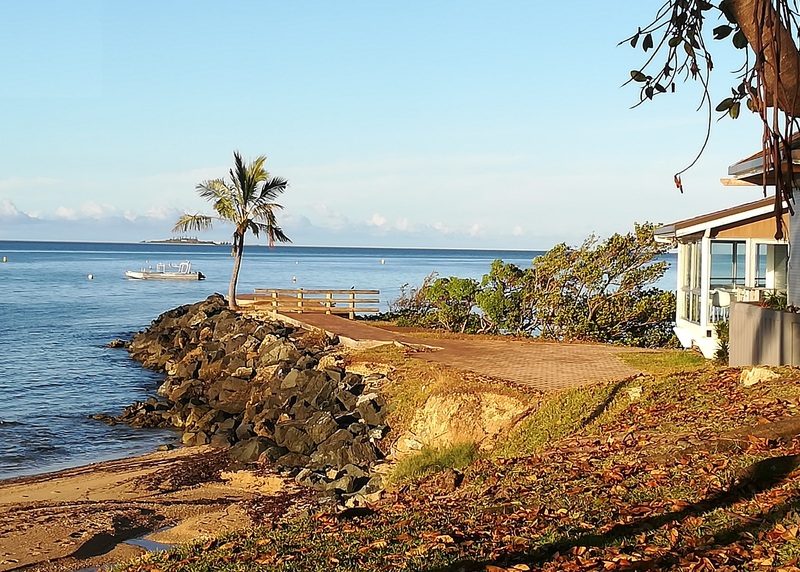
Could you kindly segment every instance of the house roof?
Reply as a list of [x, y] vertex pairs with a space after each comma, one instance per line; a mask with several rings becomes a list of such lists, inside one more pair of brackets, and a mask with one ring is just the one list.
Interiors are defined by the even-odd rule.
[[663, 242], [670, 242], [674, 239], [702, 232], [709, 229], [748, 221], [774, 212], [774, 197], [768, 197], [763, 199], [722, 210], [694, 217], [658, 227], [654, 232], [655, 240]]
[[[728, 168], [728, 173], [735, 181], [758, 185], [762, 185], [764, 180], [763, 173], [763, 150], [760, 150], [755, 153], [735, 163]], [[800, 174], [800, 133], [795, 133], [790, 142], [792, 165], [796, 167], [792, 170], [796, 175]], [[767, 185], [775, 185], [775, 176], [773, 171], [767, 174]], [[783, 170], [788, 173], [788, 167]]]

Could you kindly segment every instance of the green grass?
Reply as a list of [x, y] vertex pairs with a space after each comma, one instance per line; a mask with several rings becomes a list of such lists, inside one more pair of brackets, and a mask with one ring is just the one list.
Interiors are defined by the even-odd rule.
[[569, 389], [546, 401], [532, 414], [519, 424], [496, 450], [495, 455], [499, 457], [514, 457], [534, 454], [552, 442], [591, 426], [595, 426], [628, 404], [631, 398], [628, 389], [638, 385], [632, 382], [623, 381], [616, 384], [607, 384]]
[[676, 350], [672, 351], [631, 353], [619, 354], [617, 357], [631, 367], [648, 374], [657, 375], [663, 375], [685, 371], [695, 371], [713, 366], [712, 362], [696, 352], [687, 350]]
[[418, 452], [408, 456], [399, 461], [391, 474], [390, 482], [397, 483], [413, 482], [432, 474], [443, 471], [449, 468], [456, 469], [461, 469], [471, 464], [480, 457], [480, 453], [475, 443], [463, 442], [440, 448], [424, 447]]

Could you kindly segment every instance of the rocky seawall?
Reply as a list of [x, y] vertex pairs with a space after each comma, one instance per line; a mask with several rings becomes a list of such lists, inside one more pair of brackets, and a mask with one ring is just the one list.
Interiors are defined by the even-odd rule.
[[328, 357], [334, 350], [334, 341], [317, 336], [313, 343], [303, 342], [298, 331], [279, 322], [256, 320], [229, 310], [221, 295], [213, 295], [204, 301], [170, 310], [125, 344], [132, 358], [141, 362], [144, 367], [167, 374], [155, 397], [129, 406], [119, 417], [100, 415], [94, 417], [109, 422], [124, 422], [139, 427], [172, 427], [181, 430], [184, 445], [208, 444], [230, 448], [231, 457], [246, 463], [269, 462], [301, 484], [332, 493], [351, 504], [372, 499], [381, 487], [381, 479], [370, 470], [385, 457], [380, 446], [389, 429], [385, 422], [386, 403], [375, 390], [381, 376], [348, 373]]

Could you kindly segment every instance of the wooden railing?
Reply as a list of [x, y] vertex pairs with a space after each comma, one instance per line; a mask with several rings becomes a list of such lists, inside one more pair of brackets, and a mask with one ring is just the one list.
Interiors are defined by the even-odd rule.
[[377, 306], [364, 308], [363, 304], [379, 304], [379, 290], [308, 290], [302, 289], [255, 289], [254, 294], [244, 297], [240, 301], [248, 305], [253, 305], [260, 309], [265, 309], [280, 312], [340, 314], [346, 314], [350, 319], [354, 319], [356, 313], [375, 313], [381, 311]]

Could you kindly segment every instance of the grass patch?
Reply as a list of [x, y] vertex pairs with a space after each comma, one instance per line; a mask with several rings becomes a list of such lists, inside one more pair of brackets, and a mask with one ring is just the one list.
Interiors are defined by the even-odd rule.
[[642, 372], [654, 375], [668, 375], [674, 373], [689, 371], [695, 371], [707, 368], [713, 367], [712, 363], [696, 352], [687, 350], [674, 350], [670, 351], [644, 352], [619, 354], [617, 357], [629, 366]]
[[469, 465], [479, 458], [480, 454], [476, 444], [469, 442], [463, 442], [440, 448], [423, 447], [419, 452], [408, 456], [399, 461], [391, 474], [390, 481], [394, 483], [409, 482], [414, 482], [429, 475], [449, 469], [461, 469]]
[[497, 448], [495, 455], [499, 457], [515, 457], [534, 454], [552, 442], [573, 434], [580, 430], [604, 421], [629, 403], [630, 397], [627, 389], [634, 384], [623, 380], [617, 383], [575, 388], [564, 391], [544, 403], [513, 430], [506, 441]]

